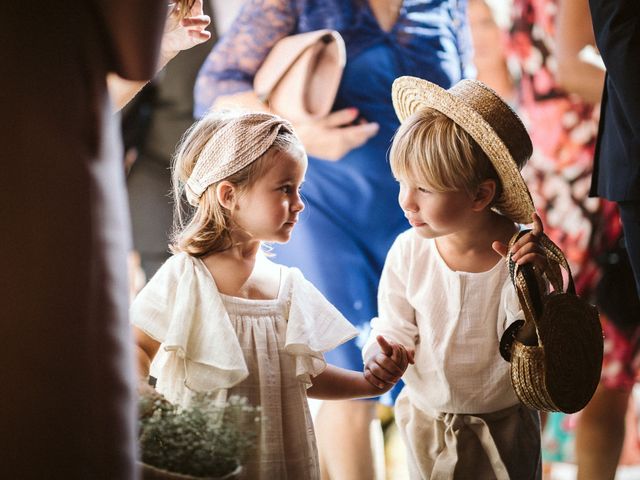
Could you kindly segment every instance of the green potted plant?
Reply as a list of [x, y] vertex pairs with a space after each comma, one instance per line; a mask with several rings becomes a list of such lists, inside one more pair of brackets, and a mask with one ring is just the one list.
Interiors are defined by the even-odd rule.
[[174, 480], [201, 479], [237, 479], [242, 471], [242, 464], [255, 448], [260, 419], [260, 408], [249, 405], [247, 398], [232, 396], [222, 405], [215, 402], [209, 394], [196, 394], [188, 407], [181, 407], [171, 403], [151, 388], [141, 391], [139, 410], [139, 442], [143, 480], [159, 479]]

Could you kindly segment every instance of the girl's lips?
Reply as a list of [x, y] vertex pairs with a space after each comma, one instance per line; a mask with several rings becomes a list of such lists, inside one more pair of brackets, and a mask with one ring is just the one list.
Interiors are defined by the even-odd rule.
[[425, 222], [420, 221], [413, 219], [408, 219], [409, 222], [412, 227], [420, 227], [425, 225]]

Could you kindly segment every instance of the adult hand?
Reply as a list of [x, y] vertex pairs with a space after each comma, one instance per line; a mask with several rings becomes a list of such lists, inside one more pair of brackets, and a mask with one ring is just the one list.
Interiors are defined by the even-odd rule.
[[171, 58], [181, 51], [191, 48], [208, 40], [211, 38], [211, 33], [205, 29], [210, 23], [210, 17], [203, 14], [203, 0], [196, 0], [190, 10], [184, 18], [181, 18], [174, 3], [170, 9], [169, 14], [166, 22], [161, 45], [161, 54], [162, 56]]
[[358, 110], [354, 108], [348, 108], [333, 112], [323, 118], [295, 125], [296, 132], [309, 155], [330, 161], [338, 161], [351, 150], [360, 146], [379, 131], [379, 125], [374, 122], [367, 122], [351, 125], [358, 116]]
[[409, 364], [414, 364], [414, 352], [397, 343], [388, 341], [382, 336], [378, 336], [376, 339], [381, 350], [366, 362], [364, 374], [365, 379], [374, 386], [381, 390], [388, 390], [399, 381], [406, 370]]
[[[203, 14], [203, 7], [202, 0], [196, 0], [186, 16], [182, 17], [179, 12], [176, 4], [172, 4], [167, 18], [161, 44], [159, 63], [156, 67], [158, 71], [162, 68], [181, 51], [199, 44], [211, 38], [211, 33], [204, 29], [210, 24], [210, 17]], [[126, 80], [111, 72], [107, 77], [108, 88], [114, 110], [121, 110], [140, 91], [147, 82]]]

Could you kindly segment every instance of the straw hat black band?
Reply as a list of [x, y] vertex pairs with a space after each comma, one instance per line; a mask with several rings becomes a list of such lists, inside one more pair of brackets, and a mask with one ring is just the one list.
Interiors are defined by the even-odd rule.
[[530, 193], [519, 171], [531, 155], [532, 147], [530, 139], [521, 121], [515, 113], [497, 94], [480, 82], [473, 80], [463, 80], [447, 91], [433, 83], [414, 77], [404, 76], [395, 80], [392, 89], [392, 98], [395, 110], [401, 122], [417, 111], [428, 107], [439, 111], [450, 118], [467, 132], [481, 147], [492, 163], [502, 183], [502, 193], [494, 206], [504, 215], [519, 223], [530, 223], [534, 208]]

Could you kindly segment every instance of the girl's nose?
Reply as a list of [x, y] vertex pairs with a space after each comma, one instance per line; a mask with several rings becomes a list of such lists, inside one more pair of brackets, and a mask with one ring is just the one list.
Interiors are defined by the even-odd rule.
[[299, 193], [297, 193], [291, 205], [291, 210], [295, 212], [300, 212], [304, 210], [305, 206], [304, 202], [303, 202]]

